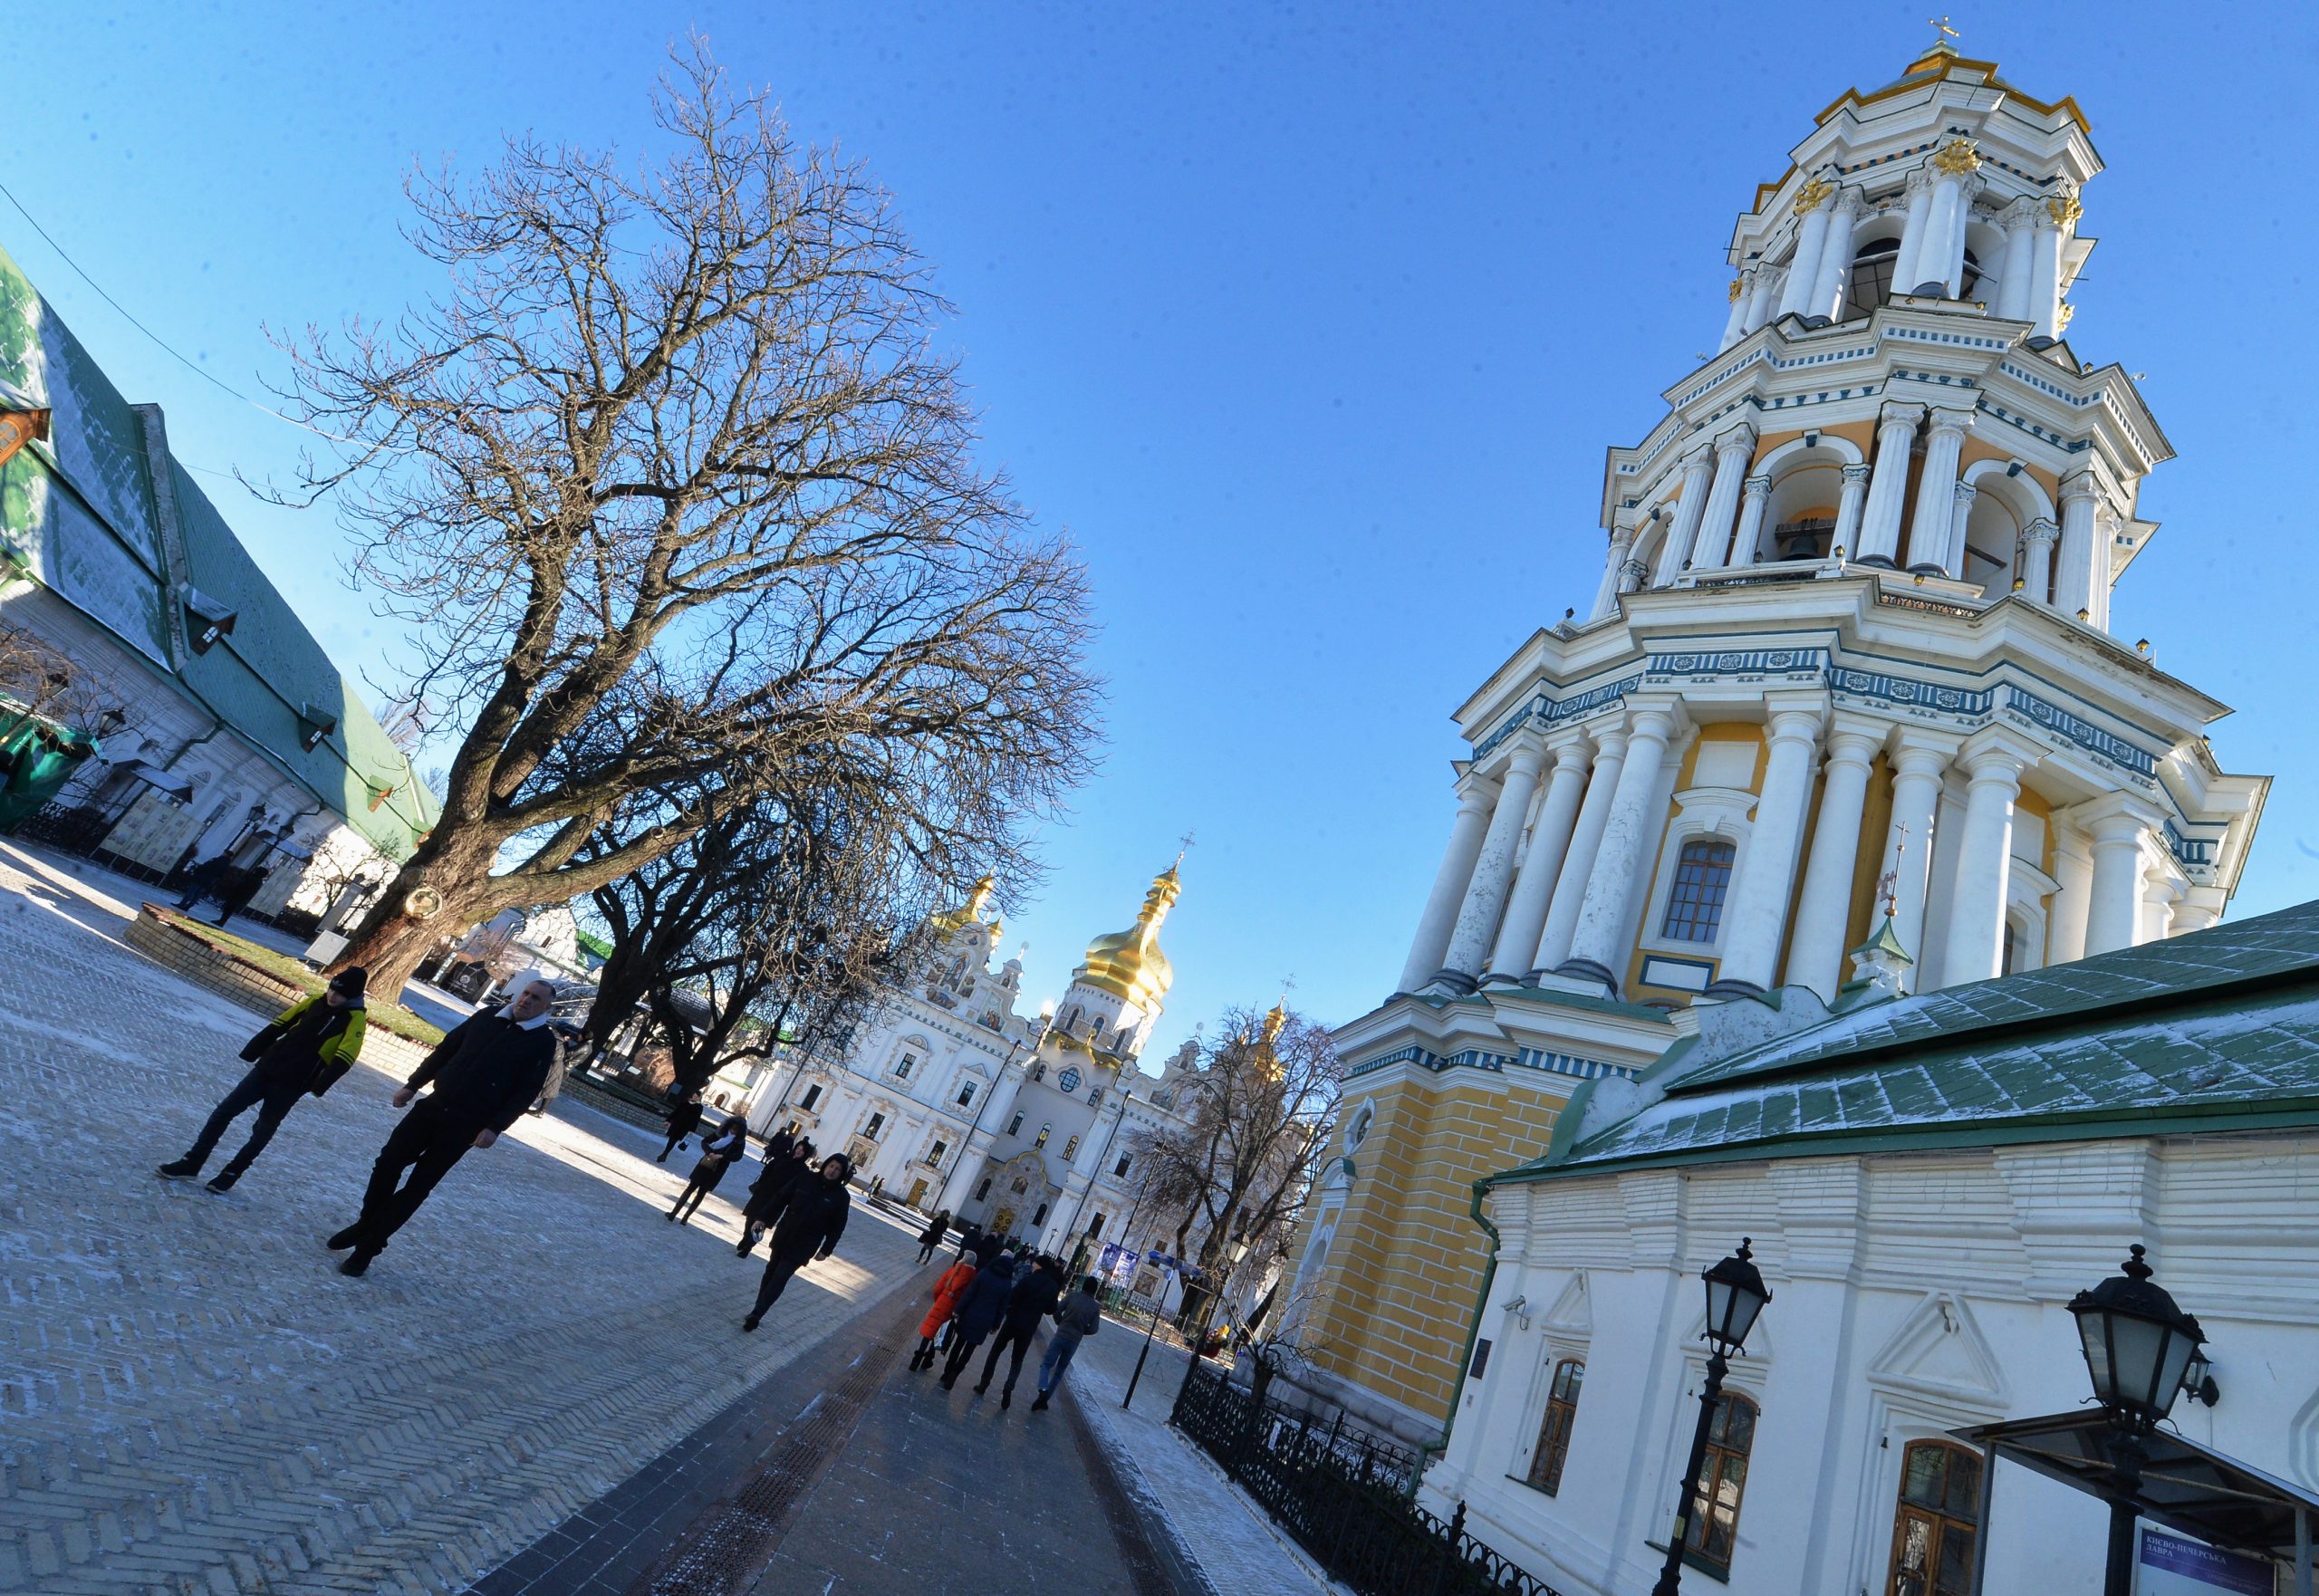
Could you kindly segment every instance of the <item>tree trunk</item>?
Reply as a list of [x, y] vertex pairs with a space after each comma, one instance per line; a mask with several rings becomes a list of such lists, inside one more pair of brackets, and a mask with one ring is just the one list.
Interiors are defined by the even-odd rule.
[[[367, 911], [344, 952], [328, 966], [327, 974], [357, 965], [367, 970], [367, 997], [373, 1004], [390, 1005], [398, 1002], [406, 983], [431, 947], [446, 935], [458, 935], [505, 907], [496, 900], [488, 868], [496, 852], [496, 844], [470, 837], [463, 849], [423, 843], [379, 901]], [[404, 904], [421, 886], [430, 887], [442, 897], [441, 911], [425, 920], [405, 913]]]

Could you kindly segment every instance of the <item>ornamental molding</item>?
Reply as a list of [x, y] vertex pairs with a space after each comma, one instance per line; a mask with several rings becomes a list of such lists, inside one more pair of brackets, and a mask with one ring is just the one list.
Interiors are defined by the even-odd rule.
[[1944, 178], [1961, 179], [1977, 171], [1983, 161], [1974, 142], [1967, 138], [1959, 137], [1953, 139], [1931, 158], [1930, 166]]

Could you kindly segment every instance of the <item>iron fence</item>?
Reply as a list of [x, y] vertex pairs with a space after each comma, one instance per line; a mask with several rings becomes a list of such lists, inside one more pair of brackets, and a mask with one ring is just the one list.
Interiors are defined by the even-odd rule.
[[1231, 1477], [1333, 1576], [1361, 1596], [1556, 1596], [1556, 1592], [1467, 1533], [1462, 1501], [1446, 1523], [1408, 1499], [1420, 1462], [1415, 1454], [1337, 1419], [1328, 1422], [1234, 1386], [1222, 1372], [1201, 1365], [1191, 1370], [1178, 1397], [1171, 1422], [1225, 1466]]

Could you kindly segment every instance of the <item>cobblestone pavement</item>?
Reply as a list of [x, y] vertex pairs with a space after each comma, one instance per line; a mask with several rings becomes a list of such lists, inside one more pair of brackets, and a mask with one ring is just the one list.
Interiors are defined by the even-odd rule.
[[860, 1204], [838, 1259], [805, 1270], [756, 1336], [738, 1333], [757, 1270], [731, 1255], [740, 1169], [687, 1230], [663, 1222], [686, 1169], [650, 1163], [659, 1139], [572, 1104], [466, 1158], [362, 1281], [339, 1277], [319, 1238], [351, 1217], [368, 1166], [394, 1120], [387, 1076], [360, 1068], [322, 1101], [303, 1100], [239, 1188], [224, 1197], [153, 1178], [244, 1068], [235, 1055], [256, 1018], [177, 980], [120, 945], [121, 915], [69, 875], [14, 849], [0, 848], [0, 1586], [60, 1596], [128, 1591], [307, 1596], [453, 1591], [569, 1516], [917, 1274], [910, 1235]]
[[1169, 1534], [1210, 1590], [1221, 1596], [1261, 1591], [1271, 1596], [1339, 1596], [1346, 1588], [1336, 1582], [1228, 1480], [1216, 1463], [1167, 1423], [1174, 1398], [1184, 1379], [1187, 1353], [1155, 1339], [1131, 1409], [1121, 1406], [1144, 1340], [1140, 1326], [1106, 1316], [1102, 1330], [1077, 1352], [1065, 1382], [1106, 1451], [1121, 1464], [1122, 1481], [1146, 1518]]

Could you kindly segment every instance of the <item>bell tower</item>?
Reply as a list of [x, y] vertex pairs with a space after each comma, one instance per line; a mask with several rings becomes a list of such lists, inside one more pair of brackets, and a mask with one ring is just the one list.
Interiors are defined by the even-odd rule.
[[[1449, 838], [1390, 998], [1337, 1034], [1365, 1139], [1333, 1201], [1326, 1260], [1300, 1273], [1315, 1360], [1412, 1433], [1446, 1409], [1455, 1373], [1441, 1360], [1480, 1276], [1481, 1240], [1466, 1212], [1473, 1181], [1535, 1155], [1577, 1080], [1640, 1071], [1720, 1005], [1717, 1025], [1746, 1025], [1751, 1004], [1852, 1004], [1873, 937], [1885, 978], [1920, 991], [2068, 961], [2213, 924], [2238, 884], [2268, 780], [2224, 771], [2206, 736], [2228, 707], [2163, 668], [2164, 642], [2110, 636], [2110, 594], [2159, 529], [2139, 509], [2142, 481], [2173, 452], [2125, 370], [2079, 340], [2067, 294], [2091, 250], [2081, 193], [2102, 169], [2078, 106], [2034, 97], [1942, 40], [1881, 87], [1838, 95], [1740, 216], [1730, 237], [1721, 348], [1664, 389], [1665, 415], [1639, 443], [1611, 448], [1597, 514], [1608, 543], [1592, 605], [1534, 634], [1455, 711], [1467, 749], [1453, 764]], [[1439, 1247], [1472, 1264], [1453, 1281], [1411, 1263]]]

